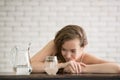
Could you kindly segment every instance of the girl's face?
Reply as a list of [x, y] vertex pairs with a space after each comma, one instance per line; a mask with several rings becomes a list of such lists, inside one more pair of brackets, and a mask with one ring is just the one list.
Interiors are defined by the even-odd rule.
[[61, 51], [62, 55], [66, 61], [75, 60], [76, 60], [81, 57], [82, 51], [83, 53], [83, 48], [80, 47], [80, 42], [78, 38], [76, 38], [72, 40], [69, 40], [65, 42], [64, 43], [62, 46], [62, 47]]

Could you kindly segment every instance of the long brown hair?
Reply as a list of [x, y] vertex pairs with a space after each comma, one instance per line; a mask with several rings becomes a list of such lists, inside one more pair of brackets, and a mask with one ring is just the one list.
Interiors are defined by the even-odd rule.
[[68, 25], [62, 28], [62, 29], [58, 31], [54, 39], [55, 46], [57, 51], [56, 55], [59, 61], [62, 62], [66, 62], [61, 53], [61, 49], [63, 44], [64, 44], [65, 41], [71, 40], [77, 38], [80, 40], [80, 47], [85, 47], [83, 46], [87, 45], [88, 41], [87, 43], [87, 38], [85, 32], [82, 27], [81, 27], [77, 25]]

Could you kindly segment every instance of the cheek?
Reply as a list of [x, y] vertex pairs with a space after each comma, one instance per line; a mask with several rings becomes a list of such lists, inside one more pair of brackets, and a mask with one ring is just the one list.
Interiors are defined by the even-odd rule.
[[61, 51], [62, 56], [64, 57], [65, 55], [65, 51]]
[[[69, 59], [71, 58], [71, 60], [74, 59], [78, 58], [77, 57], [77, 55], [75, 54], [69, 54], [70, 58], [69, 56]], [[62, 53], [62, 55], [65, 59], [68, 58], [68, 56], [66, 52], [64, 51], [60, 52]]]

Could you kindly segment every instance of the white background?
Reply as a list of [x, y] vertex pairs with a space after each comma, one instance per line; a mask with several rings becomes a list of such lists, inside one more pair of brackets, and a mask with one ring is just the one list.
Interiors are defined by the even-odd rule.
[[37, 52], [47, 43], [54, 38], [55, 34], [59, 30], [63, 27], [69, 24], [75, 24], [83, 27], [87, 33], [89, 45], [86, 47], [86, 51], [99, 57], [109, 60], [113, 60], [120, 63], [120, 31], [120, 0], [0, 0], [0, 72], [5, 71], [10, 71], [10, 63], [11, 57], [9, 56], [13, 54], [10, 53], [11, 48], [13, 48], [16, 44], [17, 46], [21, 45], [26, 48], [27, 47], [29, 42], [32, 42], [31, 47], [30, 54], [31, 52], [31, 57]]

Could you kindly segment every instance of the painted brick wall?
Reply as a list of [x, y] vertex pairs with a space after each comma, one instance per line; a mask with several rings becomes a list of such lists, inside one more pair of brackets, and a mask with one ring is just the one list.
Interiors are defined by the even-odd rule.
[[70, 24], [74, 24], [82, 26], [85, 30], [87, 34], [88, 38], [89, 44], [86, 48], [86, 49], [89, 53], [94, 54], [99, 57], [104, 58], [110, 60], [115, 60], [115, 61], [120, 63], [120, 59], [119, 61], [120, 55], [120, 11], [120, 0], [0, 0], [0, 72], [5, 71], [11, 71], [10, 67], [11, 67], [10, 61], [11, 57], [11, 52], [10, 54], [11, 48], [12, 48], [16, 45], [18, 46], [27, 47], [29, 42], [31, 42], [31, 57], [55, 36], [56, 32], [64, 26]]

